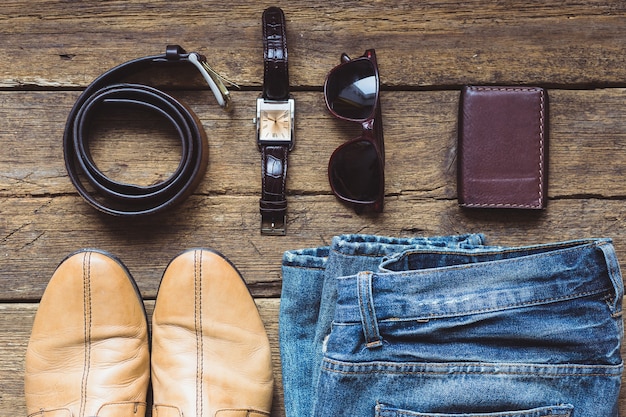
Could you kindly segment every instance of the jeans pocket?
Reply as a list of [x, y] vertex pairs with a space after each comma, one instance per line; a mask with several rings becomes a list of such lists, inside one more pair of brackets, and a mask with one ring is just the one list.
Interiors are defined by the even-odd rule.
[[557, 417], [570, 417], [574, 410], [573, 405], [568, 404], [564, 404], [556, 406], [547, 406], [525, 410], [513, 411], [507, 411], [483, 413], [476, 413], [464, 411], [463, 413], [427, 413], [411, 411], [397, 408], [379, 403], [376, 407], [375, 412], [375, 417], [466, 417]]

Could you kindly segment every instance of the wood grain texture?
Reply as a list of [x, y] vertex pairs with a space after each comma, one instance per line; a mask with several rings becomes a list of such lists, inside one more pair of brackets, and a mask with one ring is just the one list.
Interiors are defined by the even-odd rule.
[[[555, 198], [589, 195], [610, 199], [624, 196], [623, 179], [626, 136], [626, 88], [589, 90], [548, 89], [550, 112], [549, 196]], [[432, 196], [452, 198], [456, 197], [456, 140], [459, 91], [387, 91], [382, 93], [386, 154], [386, 194], [397, 195], [409, 190], [431, 192]], [[79, 94], [74, 92], [28, 91], [0, 92], [0, 118], [3, 122], [2, 138], [5, 151], [0, 156], [0, 197], [56, 195], [76, 193], [64, 170], [62, 140], [67, 115]], [[255, 130], [252, 120], [255, 114], [255, 92], [233, 92], [234, 110], [230, 113], [222, 112], [211, 93], [206, 91], [174, 91], [173, 95], [189, 105], [200, 118], [209, 139], [209, 166], [204, 180], [198, 188], [198, 194], [257, 194], [260, 180], [260, 156], [255, 141]], [[123, 115], [112, 113], [96, 123], [109, 129], [96, 129], [92, 136], [95, 158], [101, 169], [114, 178], [142, 183], [163, 179], [177, 162], [181, 146], [175, 135], [155, 124], [150, 131], [140, 124], [143, 114], [130, 112]], [[327, 112], [321, 92], [297, 92], [296, 146], [289, 157], [288, 191], [292, 194], [330, 194], [325, 168], [335, 147], [359, 134], [352, 124], [333, 119]]]
[[293, 1], [279, 2], [235, 0], [227, 3], [212, 1], [109, 1], [105, 2], [31, 1], [24, 8], [24, 1], [5, 1], [0, 19], [5, 54], [0, 66], [0, 86], [11, 87], [36, 86], [49, 87], [84, 86], [103, 71], [129, 59], [161, 52], [166, 44], [177, 43], [190, 50], [205, 51], [213, 65], [226, 76], [245, 86], [259, 86], [262, 78], [261, 33], [260, 13], [268, 5], [280, 4], [287, 16], [291, 82], [296, 87], [319, 86], [328, 70], [339, 61], [339, 53], [361, 54], [367, 48], [378, 49], [382, 78], [385, 85], [420, 87], [458, 85], [474, 83], [536, 83], [558, 85], [620, 84], [624, 82], [626, 70], [623, 65], [626, 45], [624, 25], [626, 6], [623, 1], [569, 1], [530, 3], [521, 0], [501, 1], [397, 0], [392, 2], [345, 0], [330, 2]]
[[[626, 258], [626, 1], [566, 0], [557, 2], [414, 0], [262, 1], [125, 1], [5, 0], [0, 17], [0, 219], [0, 417], [24, 415], [23, 359], [37, 303], [57, 265], [70, 251], [93, 246], [116, 254], [130, 269], [151, 312], [163, 269], [176, 254], [189, 247], [210, 247], [223, 253], [240, 269], [258, 303], [272, 342], [277, 386], [272, 416], [283, 416], [277, 331], [281, 286], [280, 264], [283, 251], [329, 244], [333, 236], [344, 233], [363, 233], [393, 236], [439, 235], [483, 232], [491, 244], [516, 245], [591, 237], [613, 237], [619, 260]], [[160, 86], [188, 105], [200, 118], [209, 138], [209, 165], [205, 177], [189, 200], [173, 210], [151, 218], [119, 219], [98, 214], [77, 195], [65, 172], [61, 139], [68, 114], [83, 89], [102, 72], [131, 59], [163, 53], [167, 44], [179, 44], [188, 50], [203, 53], [218, 72], [242, 86], [232, 91], [234, 110], [228, 114], [220, 110], [202, 78], [192, 69], [151, 68], [126, 80]], [[538, 85], [549, 89], [549, 199], [547, 211], [461, 210], [456, 201], [456, 140], [460, 89], [465, 84]], [[336, 147], [359, 134], [360, 127], [333, 118], [327, 113], [322, 93], [324, 79], [344, 51], [355, 57], [375, 47], [380, 68], [386, 152], [385, 211], [380, 215], [357, 215], [332, 196], [325, 172], [329, 156]], [[269, 5], [282, 6], [287, 18], [291, 86], [296, 100], [296, 149], [290, 154], [287, 186], [289, 210], [287, 237], [262, 237], [259, 232], [260, 159], [252, 120], [263, 77], [261, 13]], [[181, 150], [176, 136], [163, 120], [139, 112], [113, 111], [100, 113], [90, 134], [90, 146], [99, 167], [118, 180], [146, 184], [161, 180], [175, 169]], [[620, 410], [626, 414], [626, 396], [622, 394]]]

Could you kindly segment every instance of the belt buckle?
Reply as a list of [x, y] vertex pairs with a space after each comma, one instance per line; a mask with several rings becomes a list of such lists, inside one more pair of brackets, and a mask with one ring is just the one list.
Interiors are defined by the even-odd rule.
[[261, 223], [261, 234], [271, 236], [286, 236], [286, 215], [281, 217], [277, 217], [263, 218], [262, 216]]

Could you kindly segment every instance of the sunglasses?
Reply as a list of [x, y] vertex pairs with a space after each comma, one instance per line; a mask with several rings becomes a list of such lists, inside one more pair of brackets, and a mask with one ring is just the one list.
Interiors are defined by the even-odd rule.
[[326, 79], [324, 87], [324, 93], [326, 104], [331, 114], [340, 119], [361, 124], [362, 128], [361, 135], [339, 146], [329, 158], [328, 175], [332, 191], [339, 199], [353, 205], [356, 212], [360, 213], [366, 206], [377, 212], [382, 212], [384, 195], [384, 151], [383, 130], [379, 94], [379, 75], [375, 52], [371, 48], [361, 57], [352, 60], [344, 53], [341, 57], [341, 64], [331, 70]]

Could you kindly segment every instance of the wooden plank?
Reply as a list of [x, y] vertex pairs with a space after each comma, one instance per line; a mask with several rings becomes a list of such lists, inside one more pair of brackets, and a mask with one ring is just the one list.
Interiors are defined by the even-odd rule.
[[[291, 81], [295, 87], [319, 86], [329, 69], [337, 63], [342, 51], [357, 55], [370, 47], [378, 50], [383, 81], [386, 85], [419, 87], [481, 83], [537, 83], [555, 85], [623, 85], [626, 69], [623, 64], [626, 55], [625, 6], [623, 1], [574, 0], [534, 3], [518, 0], [504, 2], [431, 0], [427, 1], [398, 0], [391, 2], [346, 0], [320, 3], [298, 0], [283, 5], [287, 17]], [[0, 62], [0, 87], [83, 87], [105, 70], [130, 59], [161, 53], [167, 44], [178, 43], [190, 50], [197, 50], [210, 56], [211, 63], [226, 76], [244, 86], [259, 86], [262, 80], [261, 11], [273, 3], [236, 0], [227, 3], [199, 0], [180, 2], [138, 0], [101, 2], [29, 1], [27, 7], [19, 0], [3, 1], [0, 32], [3, 39], [3, 58]]]
[[406, 192], [401, 195], [387, 197], [385, 211], [381, 216], [357, 215], [336, 201], [333, 196], [290, 196], [288, 234], [283, 237], [261, 236], [259, 232], [258, 196], [195, 196], [174, 212], [157, 218], [124, 221], [99, 215], [75, 196], [3, 199], [0, 203], [0, 230], [4, 231], [0, 239], [2, 262], [0, 300], [38, 300], [57, 265], [67, 254], [82, 247], [96, 247], [114, 253], [125, 263], [137, 281], [144, 297], [154, 298], [163, 272], [169, 261], [181, 251], [190, 247], [209, 247], [220, 251], [237, 266], [257, 297], [279, 297], [281, 287], [280, 260], [284, 251], [328, 244], [334, 235], [345, 233], [360, 233], [399, 236], [462, 234], [468, 232], [485, 232], [490, 244], [507, 245], [521, 245], [590, 237], [610, 237], [614, 239], [619, 259], [626, 259], [626, 206], [622, 200], [582, 199], [557, 199], [549, 202], [548, 210], [519, 212], [503, 210], [464, 210], [458, 207], [456, 200], [433, 198], [420, 192]]
[[[550, 90], [549, 196], [563, 198], [585, 195], [612, 198], [625, 197], [623, 180], [626, 155], [626, 88], [593, 90]], [[388, 195], [400, 195], [404, 192], [419, 191], [437, 198], [456, 198], [456, 136], [459, 91], [385, 91], [382, 98], [386, 151], [386, 191]], [[74, 92], [21, 91], [0, 93], [0, 116], [5, 126], [0, 135], [5, 151], [0, 154], [0, 197], [61, 195], [75, 193], [64, 169], [62, 139], [67, 116], [78, 95]], [[260, 184], [260, 157], [255, 141], [254, 115], [256, 92], [233, 92], [233, 113], [226, 113], [219, 109], [210, 93], [185, 91], [174, 93], [198, 114], [208, 135], [209, 147], [209, 168], [197, 193], [215, 195], [229, 194], [258, 195]], [[114, 113], [100, 119], [97, 126], [109, 126], [109, 130], [100, 128], [93, 134], [95, 159], [103, 171], [115, 178], [146, 184], [164, 176], [176, 164], [180, 149], [178, 138], [157, 127], [144, 133], [145, 125], [138, 125], [141, 115], [132, 112], [124, 117]], [[359, 134], [351, 124], [334, 119], [329, 115], [320, 92], [296, 92], [296, 145], [289, 157], [288, 191], [292, 194], [326, 194], [330, 192], [326, 174], [327, 159], [337, 146]]]

